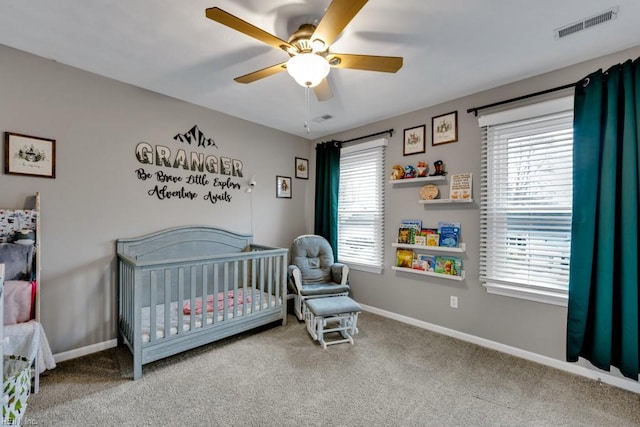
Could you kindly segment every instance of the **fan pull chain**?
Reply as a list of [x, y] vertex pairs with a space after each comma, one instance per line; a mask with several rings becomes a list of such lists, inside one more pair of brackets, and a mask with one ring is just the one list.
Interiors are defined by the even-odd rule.
[[310, 114], [309, 95], [310, 90], [309, 86], [305, 86], [305, 99], [306, 115], [305, 119], [304, 126], [305, 129], [307, 134], [310, 134], [309, 119]]

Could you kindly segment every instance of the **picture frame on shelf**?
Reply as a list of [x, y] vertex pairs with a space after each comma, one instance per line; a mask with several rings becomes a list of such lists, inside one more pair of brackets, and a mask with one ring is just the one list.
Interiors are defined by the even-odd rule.
[[291, 177], [281, 176], [276, 176], [276, 198], [292, 198]]
[[309, 163], [308, 159], [301, 158], [297, 157], [295, 157], [295, 177], [299, 179], [309, 179]]
[[53, 139], [44, 138], [9, 132], [5, 132], [5, 174], [51, 178], [55, 178], [55, 147], [56, 141]]
[[449, 143], [458, 142], [458, 118], [457, 111], [452, 112], [437, 116], [432, 117], [432, 146]]
[[426, 129], [426, 125], [422, 125], [406, 129], [404, 130], [403, 149], [403, 154], [404, 156], [416, 154], [425, 153], [426, 149], [425, 139]]

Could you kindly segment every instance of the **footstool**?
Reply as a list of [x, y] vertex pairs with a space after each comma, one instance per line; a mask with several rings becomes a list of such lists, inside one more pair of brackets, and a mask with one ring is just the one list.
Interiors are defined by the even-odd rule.
[[[305, 318], [306, 327], [310, 335], [322, 345], [323, 349], [330, 345], [349, 342], [354, 345], [353, 335], [358, 334], [357, 323], [358, 314], [362, 311], [362, 307], [356, 302], [348, 296], [337, 296], [331, 297], [310, 298], [305, 300], [306, 309]], [[325, 341], [325, 333], [338, 332], [342, 338], [330, 341]]]

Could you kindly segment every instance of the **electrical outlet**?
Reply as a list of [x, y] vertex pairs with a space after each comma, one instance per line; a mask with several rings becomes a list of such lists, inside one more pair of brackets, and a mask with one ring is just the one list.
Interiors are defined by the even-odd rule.
[[458, 297], [456, 296], [450, 296], [450, 307], [453, 308], [458, 308]]

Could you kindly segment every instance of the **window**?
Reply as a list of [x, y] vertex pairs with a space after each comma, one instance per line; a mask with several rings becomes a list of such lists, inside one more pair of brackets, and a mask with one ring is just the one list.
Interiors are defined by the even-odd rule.
[[382, 272], [384, 260], [384, 187], [383, 183], [384, 173], [386, 138], [342, 148], [340, 162], [340, 176], [338, 210], [338, 253], [339, 261], [354, 269], [378, 273]]
[[483, 130], [482, 155], [480, 260], [480, 278], [488, 292], [558, 305], [567, 305], [571, 235], [572, 197], [573, 97], [569, 97], [484, 116], [479, 120]]

